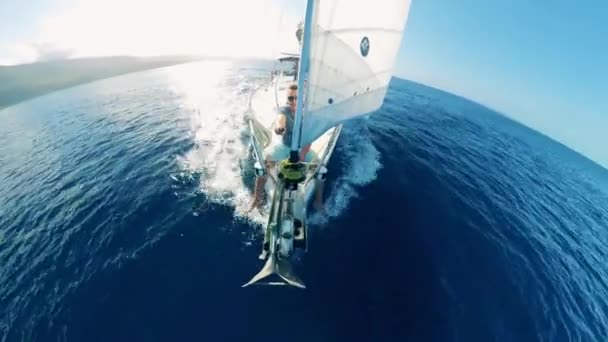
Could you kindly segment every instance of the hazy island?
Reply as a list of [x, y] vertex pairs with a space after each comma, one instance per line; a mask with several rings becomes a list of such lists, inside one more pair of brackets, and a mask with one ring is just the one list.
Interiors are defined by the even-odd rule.
[[58, 60], [11, 66], [0, 66], [0, 110], [4, 108], [32, 98], [65, 88], [101, 79], [128, 73], [200, 60], [203, 57], [179, 56], [169, 56], [165, 57], [102, 57]]

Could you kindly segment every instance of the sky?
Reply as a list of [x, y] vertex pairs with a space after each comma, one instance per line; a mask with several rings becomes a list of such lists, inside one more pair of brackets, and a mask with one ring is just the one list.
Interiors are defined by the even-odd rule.
[[608, 0], [563, 1], [493, 0], [413, 0], [395, 74], [472, 99], [515, 119], [559, 141], [608, 168]]
[[[563, 1], [495, 0], [412, 0], [409, 16], [395, 68], [395, 75], [454, 93], [478, 102], [505, 114], [565, 144], [608, 168], [608, 79], [608, 0]], [[53, 57], [115, 55], [208, 54], [230, 56], [274, 56], [279, 52], [277, 46], [289, 46], [288, 42], [294, 42], [293, 29], [304, 10], [304, 1], [283, 0], [0, 0], [0, 65], [24, 63]]]

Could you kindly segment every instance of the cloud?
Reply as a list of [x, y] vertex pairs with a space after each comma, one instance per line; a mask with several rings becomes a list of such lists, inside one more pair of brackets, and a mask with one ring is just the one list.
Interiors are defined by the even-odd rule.
[[282, 0], [224, 0], [220, 1], [200, 0], [82, 0], [77, 2], [67, 1], [47, 14], [38, 22], [36, 32], [29, 40], [0, 50], [9, 52], [0, 56], [0, 64], [17, 64], [76, 57], [120, 55], [150, 56], [155, 55], [190, 54], [218, 56], [255, 57], [273, 57], [282, 51], [297, 51], [295, 29], [302, 13]]
[[72, 49], [61, 48], [49, 43], [32, 43], [28, 44], [22, 43], [10, 46], [4, 50], [8, 53], [0, 59], [0, 65], [13, 65], [24, 64], [42, 61], [46, 61], [66, 59], [72, 57], [76, 52]]
[[2, 50], [6, 51], [6, 54], [0, 58], [0, 65], [13, 65], [20, 64], [31, 63], [36, 61], [38, 56], [37, 52], [35, 48], [29, 44], [16, 44], [7, 46]]
[[295, 48], [295, 18], [288, 14], [273, 0], [228, 0], [216, 1], [194, 0], [86, 0], [42, 20], [38, 41], [43, 42], [57, 51], [68, 51], [75, 56], [191, 54], [234, 56], [271, 56], [278, 51]]
[[75, 54], [75, 50], [73, 49], [57, 47], [49, 43], [39, 43], [35, 44], [30, 44], [36, 52], [36, 61], [45, 61], [56, 60], [67, 59], [71, 57]]

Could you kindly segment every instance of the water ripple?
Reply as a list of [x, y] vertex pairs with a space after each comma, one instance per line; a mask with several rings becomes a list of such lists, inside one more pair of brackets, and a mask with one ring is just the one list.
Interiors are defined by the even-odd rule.
[[[0, 341], [85, 340], [94, 334], [99, 339], [121, 333], [96, 326], [101, 307], [120, 307], [113, 322], [133, 316], [151, 318], [145, 308], [125, 308], [118, 293], [144, 293], [158, 285], [130, 279], [135, 292], [120, 287], [130, 270], [146, 267], [157, 270], [159, 262], [179, 253], [182, 257], [163, 265], [162, 272], [179, 278], [182, 267], [187, 281], [176, 282], [178, 293], [192, 282], [223, 299], [217, 305], [227, 310], [227, 293], [248, 300], [220, 279], [232, 273], [212, 265], [219, 260], [235, 267], [245, 254], [256, 252], [254, 229], [243, 223], [241, 210], [250, 198], [251, 175], [247, 168], [247, 137], [242, 125], [245, 102], [240, 100], [268, 75], [265, 68], [233, 66], [224, 62], [208, 62], [118, 77], [58, 92], [0, 111], [0, 191], [3, 195], [0, 211]], [[320, 281], [311, 291], [331, 291], [315, 318], [342, 308], [374, 317], [373, 305], [389, 292], [395, 304], [410, 291], [416, 294], [396, 312], [423, 310], [414, 301], [425, 294], [425, 285], [439, 286], [447, 299], [430, 308], [448, 317], [446, 331], [452, 340], [549, 341], [565, 340], [596, 341], [608, 337], [608, 196], [592, 171], [593, 164], [534, 132], [467, 100], [397, 79], [390, 87], [386, 103], [377, 114], [346, 124], [331, 167], [329, 206], [330, 218], [317, 218], [315, 227], [330, 226], [316, 241], [321, 245], [344, 224], [347, 242], [357, 244], [351, 233], [359, 223], [342, 221], [359, 213], [360, 219], [394, 217], [400, 220], [366, 228], [387, 231], [375, 255], [357, 256], [366, 267], [357, 268], [357, 280], [371, 275], [370, 284], [351, 284], [332, 293], [331, 284], [345, 284], [338, 279]], [[333, 259], [347, 253], [349, 246], [341, 241], [315, 250], [323, 265], [313, 265], [321, 274], [324, 267], [337, 274], [354, 265], [332, 266]], [[358, 303], [326, 305], [349, 291], [354, 287]], [[289, 298], [305, 311], [315, 309], [310, 297]], [[409, 238], [393, 251], [391, 243], [403, 234]], [[386, 262], [394, 267], [386, 276], [392, 287], [381, 278]], [[411, 284], [393, 274], [407, 269]], [[237, 311], [229, 311], [231, 325], [238, 326]], [[436, 274], [428, 284], [416, 276]], [[217, 275], [217, 279], [197, 278], [204, 272]], [[149, 252], [159, 250], [162, 255], [150, 261]], [[84, 324], [78, 314], [90, 317], [91, 325]], [[383, 327], [382, 318], [372, 317], [377, 327]], [[146, 326], [154, 334], [161, 327]], [[414, 254], [408, 249], [421, 249], [420, 256]], [[207, 258], [195, 253], [206, 249]], [[351, 212], [351, 205], [365, 210]], [[192, 240], [180, 239], [186, 232]], [[420, 258], [402, 258], [399, 253]]]

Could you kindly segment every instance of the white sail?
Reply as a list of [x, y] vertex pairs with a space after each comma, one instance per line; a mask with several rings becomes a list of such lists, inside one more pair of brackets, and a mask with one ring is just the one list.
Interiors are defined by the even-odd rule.
[[410, 0], [314, 0], [310, 40], [310, 48], [304, 98], [304, 106], [300, 146], [310, 143], [330, 128], [348, 119], [369, 113], [381, 107], [392, 74], [394, 62], [399, 49], [410, 6]]

